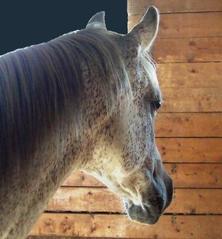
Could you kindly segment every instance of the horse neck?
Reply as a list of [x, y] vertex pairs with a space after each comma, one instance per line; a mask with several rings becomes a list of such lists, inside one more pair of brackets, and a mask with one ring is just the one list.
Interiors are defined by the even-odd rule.
[[33, 224], [45, 208], [50, 197], [54, 194], [56, 190], [63, 181], [71, 172], [81, 168], [83, 159], [87, 160], [88, 155], [85, 153], [89, 147], [91, 139], [88, 135], [80, 133], [78, 138], [75, 133], [76, 129], [76, 122], [72, 118], [76, 117], [70, 113], [71, 110], [67, 110], [66, 114], [55, 124], [53, 128], [46, 130], [34, 152], [27, 156], [28, 164], [24, 160], [20, 166], [18, 175], [11, 173], [3, 186], [5, 189], [0, 191], [0, 207], [1, 211], [0, 218], [0, 238], [14, 238], [19, 239], [25, 237]]
[[[35, 161], [34, 165], [30, 164], [29, 168], [21, 167], [19, 178], [14, 175], [11, 175], [10, 179], [4, 187], [7, 188], [7, 193], [1, 195], [0, 202], [1, 213], [0, 218], [0, 238], [24, 238], [29, 231], [32, 225], [45, 208], [48, 200], [54, 193], [58, 187], [71, 171], [77, 170], [81, 163], [81, 162], [76, 163], [80, 156], [80, 150], [83, 146], [82, 143], [76, 143], [74, 147], [72, 137], [64, 134], [59, 136], [56, 132], [50, 132], [51, 135], [47, 137], [39, 148], [29, 160]], [[55, 146], [60, 140], [60, 146]]]
[[[105, 97], [101, 94], [99, 73], [95, 70], [91, 72], [95, 75], [90, 77], [94, 80], [84, 81], [80, 99], [78, 104], [83, 108], [84, 115], [83, 120], [80, 120], [78, 126], [76, 120], [73, 120], [79, 112], [73, 113], [73, 105], [70, 104], [56, 123], [51, 127], [45, 131], [44, 135], [40, 135], [38, 139], [39, 144], [35, 147], [35, 151], [28, 155], [27, 159], [29, 163], [23, 161], [18, 175], [11, 174], [5, 184], [3, 194], [0, 190], [0, 207], [1, 211], [0, 220], [0, 238], [17, 238], [15, 239], [23, 238], [29, 231], [32, 225], [45, 208], [49, 199], [70, 172], [84, 167], [85, 162], [89, 161], [91, 157], [95, 142], [96, 135], [102, 126], [103, 122], [107, 122], [106, 111], [104, 102]], [[89, 77], [87, 70], [84, 74], [84, 80]], [[84, 128], [77, 133], [76, 135], [76, 127]]]

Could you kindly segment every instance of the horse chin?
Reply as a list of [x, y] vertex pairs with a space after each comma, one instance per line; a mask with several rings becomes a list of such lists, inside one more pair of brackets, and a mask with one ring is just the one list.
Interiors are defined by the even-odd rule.
[[145, 224], [155, 224], [158, 220], [161, 214], [157, 213], [154, 212], [156, 211], [150, 208], [145, 206], [143, 207], [136, 205], [132, 204], [130, 207], [126, 208], [127, 213], [130, 219], [137, 222]]

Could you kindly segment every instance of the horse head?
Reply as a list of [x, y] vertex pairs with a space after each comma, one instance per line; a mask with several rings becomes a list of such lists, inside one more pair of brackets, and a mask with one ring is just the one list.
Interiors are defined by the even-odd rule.
[[109, 118], [97, 137], [96, 143], [92, 155], [92, 159], [84, 168], [86, 172], [90, 173], [100, 180], [123, 199], [126, 211], [129, 217], [133, 220], [145, 223], [152, 224], [156, 222], [166, 207], [171, 203], [173, 188], [171, 179], [164, 168], [155, 141], [154, 126], [155, 116], [162, 103], [162, 98], [157, 78], [155, 66], [150, 56], [150, 52], [157, 35], [159, 23], [159, 15], [158, 10], [154, 7], [150, 7], [141, 20], [128, 34], [124, 35], [113, 32], [107, 30], [104, 18], [104, 12], [98, 13], [91, 18], [87, 25], [86, 30], [95, 31], [99, 31], [110, 39], [118, 50], [121, 57], [121, 61], [124, 72], [125, 91], [120, 91], [121, 93], [117, 95], [115, 106]]

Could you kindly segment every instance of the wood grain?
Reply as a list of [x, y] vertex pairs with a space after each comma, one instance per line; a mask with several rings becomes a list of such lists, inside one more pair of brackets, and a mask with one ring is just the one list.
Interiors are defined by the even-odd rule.
[[[120, 198], [115, 194], [111, 192], [105, 188], [91, 188], [61, 187], [56, 193], [50, 201], [47, 208], [47, 211], [56, 212], [91, 212], [89, 213], [102, 212], [123, 213], [125, 212], [123, 204]], [[221, 205], [222, 197], [222, 189], [177, 189], [174, 191], [174, 195], [172, 203], [168, 209], [167, 207], [166, 213], [172, 213], [195, 214], [222, 214], [222, 209]]]
[[188, 88], [190, 89], [184, 88], [163, 88], [162, 90], [163, 94], [163, 98], [164, 102], [160, 112], [222, 112], [222, 88]]
[[[170, 163], [166, 163], [165, 167], [167, 171], [172, 178], [173, 179], [175, 188], [222, 188], [222, 179], [221, 175], [222, 169], [222, 164], [188, 164], [184, 163], [182, 164]], [[87, 187], [91, 186], [92, 187], [106, 187], [92, 176], [83, 173], [83, 172], [79, 171], [79, 172], [71, 174], [63, 184], [63, 186], [70, 186]]]
[[178, 188], [222, 188], [222, 179], [221, 175], [222, 169], [222, 164], [165, 164], [165, 166], [167, 170], [172, 178], [174, 182], [174, 186]]
[[169, 87], [172, 88], [185, 88], [189, 91], [187, 88], [222, 88], [222, 62], [209, 62], [205, 63], [180, 63], [158, 64], [157, 69], [158, 77], [160, 84], [161, 88]]
[[172, 114], [170, 113], [162, 113], [157, 115], [156, 126], [156, 136], [159, 137], [222, 137], [222, 129], [221, 125], [222, 119], [222, 114], [220, 113], [177, 113]]
[[[71, 236], [57, 236], [53, 235], [49, 236], [48, 235], [44, 236], [31, 236], [31, 235], [26, 238], [28, 239], [72, 239], [77, 237]], [[101, 239], [101, 237], [82, 237], [85, 239]], [[106, 237], [106, 239], [113, 239], [116, 237]], [[130, 239], [128, 238], [120, 238], [123, 239]], [[139, 238], [133, 238], [136, 239], [141, 239]], [[78, 236], [77, 238], [79, 238]]]
[[222, 114], [220, 113], [164, 113], [158, 113], [156, 119], [156, 136], [159, 137], [222, 137], [222, 129], [221, 125], [222, 121]]
[[[180, 14], [182, 13], [176, 14], [167, 14], [161, 15], [160, 26], [158, 34], [159, 38], [180, 38], [203, 37], [222, 37], [222, 12], [208, 12], [206, 13], [194, 13]], [[142, 12], [138, 15], [131, 16], [128, 22], [128, 27], [129, 31], [138, 23], [143, 16], [144, 12]]]
[[197, 38], [175, 39], [161, 39], [159, 37], [154, 45], [153, 55], [155, 60], [159, 63], [188, 62], [218, 62], [222, 61], [222, 38], [214, 37], [209, 38]]
[[183, 13], [190, 12], [208, 12], [213, 11], [217, 12], [218, 11], [222, 11], [222, 4], [221, 0], [203, 0], [199, 1], [195, 0], [187, 0], [183, 1], [179, 0], [169, 0], [165, 1], [161, 0], [128, 0], [128, 14], [131, 19], [131, 15], [134, 15], [143, 13], [150, 5], [154, 5], [158, 7], [161, 13], [172, 13], [179, 12]]
[[196, 163], [200, 162], [205, 163], [222, 163], [222, 138], [156, 138], [157, 145], [162, 157], [163, 162], [176, 162], [183, 163], [181, 162], [192, 163]]
[[54, 214], [48, 213], [41, 216], [31, 232], [30, 235], [42, 235], [40, 236], [49, 235], [63, 236], [84, 237], [113, 237], [138, 238], [138, 234], [140, 238], [173, 238], [182, 239], [186, 238], [205, 239], [214, 238], [221, 239], [222, 216], [208, 215], [210, 216], [162, 216], [157, 224], [150, 226], [144, 225], [130, 221], [125, 215], [121, 215], [77, 214]]
[[106, 186], [97, 180], [92, 176], [85, 173], [81, 171], [77, 171], [79, 172], [72, 173], [63, 183], [62, 186], [69, 186], [74, 187], [72, 186], [79, 187], [104, 187]]

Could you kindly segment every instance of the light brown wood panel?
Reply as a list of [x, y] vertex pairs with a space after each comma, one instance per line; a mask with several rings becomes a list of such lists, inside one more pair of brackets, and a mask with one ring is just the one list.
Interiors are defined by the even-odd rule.
[[212, 163], [214, 162], [218, 163], [222, 163], [222, 138], [156, 138], [157, 145], [162, 157], [163, 162], [189, 162], [193, 163], [202, 162], [206, 163], [208, 162]]
[[[105, 188], [88, 188], [64, 187], [59, 189], [50, 201], [47, 208], [47, 211], [56, 212], [62, 212], [66, 211], [73, 212], [102, 212], [123, 213], [125, 212], [123, 204], [121, 199], [116, 195]], [[202, 214], [222, 214], [222, 208], [221, 204], [222, 200], [222, 189], [175, 189], [173, 200], [169, 208], [167, 208], [166, 213]]]
[[156, 118], [156, 136], [159, 137], [222, 137], [222, 113], [159, 113]]
[[[52, 235], [54, 236], [50, 235], [52, 236], [28, 236], [27, 239], [71, 239], [78, 238], [80, 237], [68, 236], [56, 236]], [[101, 237], [82, 237], [85, 239], [101, 239]], [[106, 239], [113, 239], [116, 237], [106, 237]], [[120, 238], [123, 239], [130, 239], [128, 238]], [[141, 239], [139, 238], [133, 238], [136, 239]]]
[[174, 186], [178, 188], [222, 188], [222, 164], [165, 164], [165, 167], [167, 171], [168, 171], [174, 182]]
[[[166, 163], [165, 167], [167, 171], [172, 178], [173, 179], [175, 188], [222, 188], [222, 164], [178, 164], [170, 163], [172, 164]], [[82, 186], [86, 187], [90, 186], [97, 187], [106, 187], [104, 185], [95, 179], [95, 178], [80, 171], [71, 174], [68, 178], [63, 184], [63, 186]]]
[[104, 187], [106, 186], [97, 180], [92, 176], [85, 173], [81, 171], [76, 171], [78, 172], [73, 173], [63, 182], [62, 186], [72, 186], [83, 187], [87, 187], [91, 186], [92, 187]]
[[[80, 237], [68, 236], [59, 236], [52, 235], [48, 236], [28, 236], [27, 239], [71, 239], [78, 238]], [[85, 239], [101, 239], [101, 237], [82, 237]], [[106, 239], [113, 239], [116, 237], [106, 237]], [[123, 239], [130, 239], [128, 238], [120, 238]], [[136, 239], [141, 239], [139, 238], [133, 238]]]
[[190, 89], [184, 88], [162, 88], [164, 102], [160, 112], [222, 112], [222, 88], [188, 88]]
[[153, 55], [155, 60], [159, 63], [163, 63], [184, 62], [211, 62], [211, 61], [215, 62], [222, 61], [222, 38], [212, 37], [208, 38], [172, 39], [158, 39], [154, 47]]
[[106, 188], [93, 188], [83, 187], [85, 188], [79, 187], [60, 187], [57, 191], [53, 197], [49, 202], [46, 211], [57, 211], [61, 212], [65, 211], [74, 212], [109, 212], [120, 213], [125, 212], [121, 200], [116, 195]]
[[[222, 37], [222, 12], [209, 12], [207, 13], [194, 13], [180, 14], [182, 13], [176, 14], [166, 14], [161, 16], [159, 32], [158, 33], [159, 38], [180, 38], [203, 37]], [[139, 15], [131, 16], [128, 22], [128, 27], [129, 31], [139, 22], [144, 13], [142, 11]]]
[[[81, 238], [81, 237], [67, 236], [28, 236], [27, 239], [70, 239], [77, 238]], [[83, 237], [85, 239], [101, 239], [101, 237]], [[116, 237], [106, 237], [106, 239], [113, 239]], [[120, 238], [123, 239], [129, 239], [127, 238]], [[139, 238], [133, 238], [136, 239], [141, 239]]]
[[[222, 62], [208, 62], [206, 63], [180, 63], [158, 64], [157, 69], [158, 77], [160, 84], [161, 88], [167, 87], [176, 88], [183, 88], [181, 87], [188, 88], [216, 88], [214, 87], [222, 88]], [[189, 91], [189, 89], [186, 90]]]
[[113, 215], [79, 214], [54, 214], [48, 213], [41, 216], [31, 232], [31, 235], [51, 235], [62, 236], [85, 237], [117, 237], [134, 238], [138, 237], [143, 238], [162, 238], [160, 239], [168, 238], [183, 239], [187, 238], [204, 239], [214, 238], [221, 239], [222, 216], [211, 216], [213, 215], [205, 216], [162, 216], [157, 224], [150, 226], [144, 225], [130, 221], [125, 215]]
[[179, 0], [149, 0], [128, 0], [128, 15], [130, 16], [129, 20], [131, 17], [131, 15], [141, 14], [143, 12], [151, 5], [154, 5], [158, 7], [161, 13], [190, 12], [201, 12], [218, 11], [222, 11], [222, 1], [220, 0], [200, 0], [202, 1], [194, 0], [187, 0], [183, 1]]
[[[52, 235], [54, 236], [28, 236], [27, 239], [71, 239], [78, 238], [80, 237], [68, 236], [56, 236]], [[101, 239], [101, 237], [82, 237], [85, 239]], [[106, 237], [106, 239], [117, 239], [114, 237]], [[130, 239], [128, 238], [120, 238], [123, 239]], [[142, 239], [140, 238], [133, 238], [136, 239]]]

